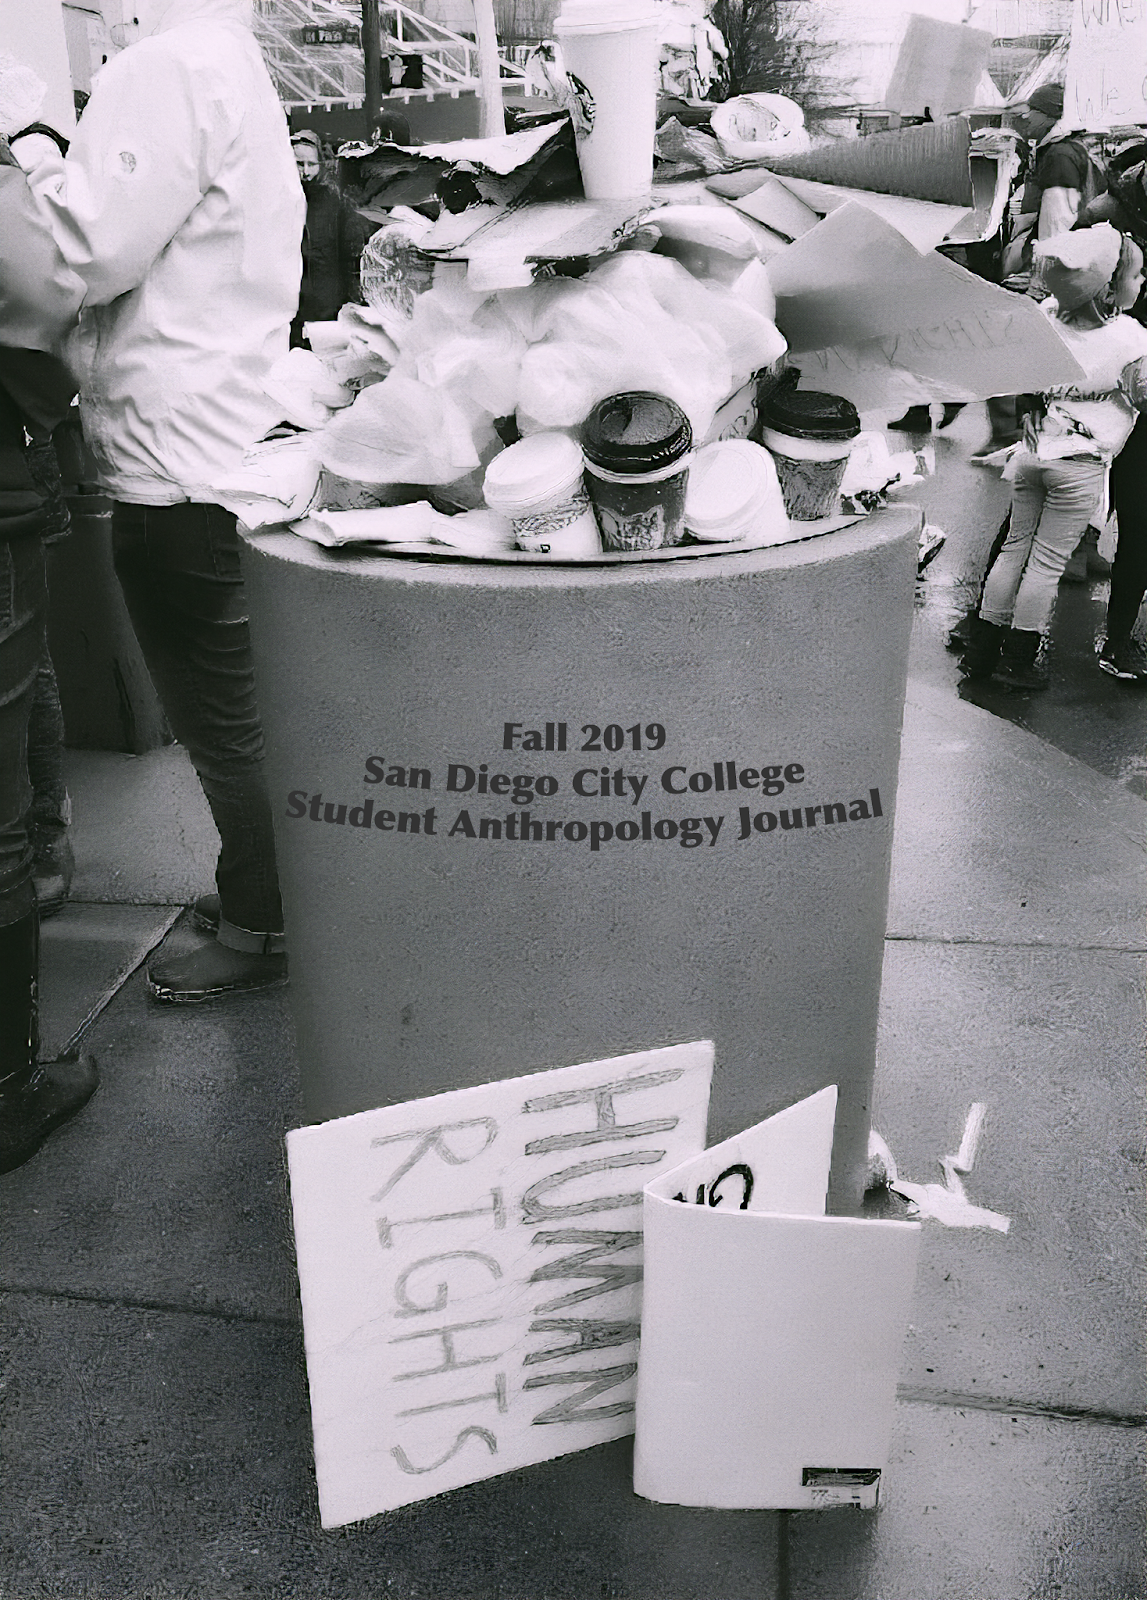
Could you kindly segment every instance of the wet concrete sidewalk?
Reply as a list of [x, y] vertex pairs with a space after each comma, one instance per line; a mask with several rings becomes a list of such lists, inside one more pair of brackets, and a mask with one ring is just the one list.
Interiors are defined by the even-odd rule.
[[[7, 1246], [0, 1274], [7, 1351], [0, 1494], [0, 1595], [5, 1600], [376, 1600], [1094, 1600], [1143, 1597], [1143, 1013], [1146, 804], [1127, 786], [958, 697], [935, 649], [914, 667], [905, 722], [874, 1116], [905, 1178], [936, 1183], [974, 1101], [989, 1107], [968, 1197], [1012, 1219], [1009, 1233], [925, 1224], [915, 1307], [904, 1355], [893, 1458], [880, 1512], [710, 1513], [654, 1506], [633, 1499], [626, 1440], [324, 1535], [318, 1523], [282, 1139], [299, 1117], [285, 992], [179, 1011], [152, 1005], [137, 966], [182, 902], [211, 887], [212, 827], [180, 750], [139, 757], [72, 753], [78, 872], [75, 904], [45, 926], [44, 1011], [54, 1043], [84, 1033], [104, 1072], [98, 1097], [25, 1168], [0, 1181]], [[622, 1537], [602, 1536], [602, 1495], [629, 1503]]]

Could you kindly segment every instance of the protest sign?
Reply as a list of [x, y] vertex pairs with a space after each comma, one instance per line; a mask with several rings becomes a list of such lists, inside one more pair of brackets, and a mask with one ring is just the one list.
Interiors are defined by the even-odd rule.
[[824, 1215], [838, 1091], [830, 1086], [648, 1183], [644, 1200], [646, 1263], [634, 1470], [635, 1491], [654, 1501], [707, 1507], [811, 1509], [841, 1503], [874, 1506], [889, 1454], [900, 1351], [908, 1324], [920, 1231], [920, 1224]]
[[908, 18], [906, 30], [884, 99], [885, 106], [907, 116], [922, 116], [927, 109], [935, 119], [972, 107], [992, 46], [992, 33], [960, 23], [947, 22], [912, 13]]
[[322, 1526], [333, 1527], [632, 1432], [642, 1269], [641, 1184], [703, 1148], [714, 1047], [700, 1042], [617, 1057], [455, 1091], [294, 1130], [287, 1139]]
[[1075, 0], [1065, 79], [1065, 118], [1072, 127], [1099, 128], [1147, 123], [1147, 0]]
[[861, 410], [902, 403], [905, 394], [956, 401], [1007, 393], [1037, 392], [1078, 380], [1082, 372], [1053, 323], [1034, 301], [991, 285], [941, 255], [919, 252], [899, 231], [867, 209], [851, 204], [841, 207], [772, 260], [768, 268], [777, 299], [776, 320], [802, 373], [802, 386], [843, 395]]

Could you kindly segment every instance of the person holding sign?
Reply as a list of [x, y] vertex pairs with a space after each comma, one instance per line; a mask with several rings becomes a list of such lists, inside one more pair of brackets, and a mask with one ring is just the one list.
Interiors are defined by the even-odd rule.
[[1069, 556], [1103, 500], [1107, 468], [1128, 439], [1147, 392], [1147, 329], [1123, 313], [1134, 304], [1143, 285], [1144, 255], [1137, 245], [1107, 223], [1037, 243], [1036, 254], [1052, 297], [1045, 304], [1086, 376], [1079, 384], [1044, 395], [1025, 419], [1025, 448], [1016, 461], [1009, 533], [989, 572], [962, 666], [968, 678], [992, 677], [1000, 685], [1017, 691], [1046, 688], [1047, 672], [1036, 664], [1040, 646], [1049, 626], [1060, 579]]

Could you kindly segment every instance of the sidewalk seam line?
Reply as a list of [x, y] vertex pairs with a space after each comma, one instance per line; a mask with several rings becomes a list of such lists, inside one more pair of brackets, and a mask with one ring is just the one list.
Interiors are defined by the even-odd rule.
[[182, 1305], [172, 1302], [109, 1296], [37, 1286], [6, 1285], [0, 1282], [0, 1294], [50, 1300], [58, 1300], [121, 1310], [154, 1312], [170, 1315], [190, 1315], [228, 1323], [248, 1323], [290, 1329], [302, 1328], [301, 1316], [293, 1318], [275, 1314], [230, 1310], [219, 1307]]
[[1109, 1412], [1094, 1408], [1027, 1401], [1011, 1401], [998, 1397], [924, 1388], [898, 1384], [896, 1398], [901, 1403], [924, 1404], [955, 1409], [972, 1410], [1067, 1421], [1075, 1421], [1126, 1428], [1140, 1428], [1147, 1424], [1147, 1415], [1137, 1413]]
[[960, 946], [981, 946], [989, 948], [1006, 948], [1058, 951], [1070, 951], [1138, 955], [1147, 954], [1147, 946], [1130, 944], [1082, 944], [1044, 940], [996, 939], [976, 936], [899, 933], [886, 932], [884, 943], [898, 942]]
[[157, 934], [148, 941], [136, 960], [131, 965], [115, 975], [110, 989], [96, 1000], [61, 1048], [59, 1057], [67, 1059], [74, 1055], [83, 1037], [124, 986], [162, 942], [182, 914], [181, 908], [171, 908], [171, 915], [164, 920]]

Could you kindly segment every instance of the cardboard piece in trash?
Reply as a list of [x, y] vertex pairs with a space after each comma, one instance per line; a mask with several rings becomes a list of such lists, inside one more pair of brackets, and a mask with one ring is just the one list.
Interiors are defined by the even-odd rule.
[[[732, 202], [736, 209], [779, 232], [798, 225], [799, 217], [792, 209], [794, 201], [813, 220], [789, 236], [793, 239], [803, 236], [816, 221], [850, 201], [864, 206], [894, 226], [920, 250], [935, 249], [968, 216], [968, 208], [884, 194], [873, 191], [849, 189], [789, 176], [769, 178], [761, 189]], [[790, 198], [787, 208], [781, 197], [786, 191]]]
[[854, 139], [840, 139], [797, 155], [768, 160], [768, 169], [778, 174], [801, 177], [820, 182], [960, 206], [971, 206], [974, 201], [969, 169], [970, 129], [967, 118], [953, 117], [940, 122], [877, 133]]
[[535, 265], [566, 259], [597, 256], [613, 249], [625, 238], [636, 231], [650, 204], [632, 200], [588, 201], [580, 198], [503, 207], [475, 206], [453, 217], [443, 216], [419, 248], [440, 259], [468, 261], [468, 285], [483, 292], [530, 283]]
[[1089, 0], [1075, 0], [1066, 65], [1064, 114], [1070, 126], [1094, 129], [1147, 124], [1147, 9], [1143, 5], [1112, 0], [1100, 5]]
[[973, 106], [979, 82], [987, 67], [993, 41], [993, 33], [961, 23], [947, 22], [919, 14], [910, 14], [883, 103], [887, 108], [908, 116], [922, 116], [927, 109], [935, 120]]
[[776, 324], [789, 343], [792, 361], [802, 372], [802, 387], [842, 394], [862, 410], [897, 404], [922, 380], [926, 397], [966, 402], [999, 394], [1035, 392], [1078, 381], [1083, 373], [1051, 320], [1034, 301], [988, 283], [938, 253], [917, 251], [897, 230], [866, 208], [848, 203], [768, 263], [777, 302]]
[[824, 1215], [837, 1093], [833, 1085], [654, 1179], [644, 1189], [645, 1275], [633, 1485], [644, 1498], [664, 1503], [731, 1509], [810, 1509], [837, 1504], [874, 1506], [888, 1459], [901, 1345], [907, 1331], [919, 1244], [920, 1224]]
[[287, 1143], [322, 1525], [332, 1528], [632, 1432], [640, 1300], [642, 1183], [704, 1148], [713, 1045], [697, 1041], [465, 1088], [291, 1131]]

